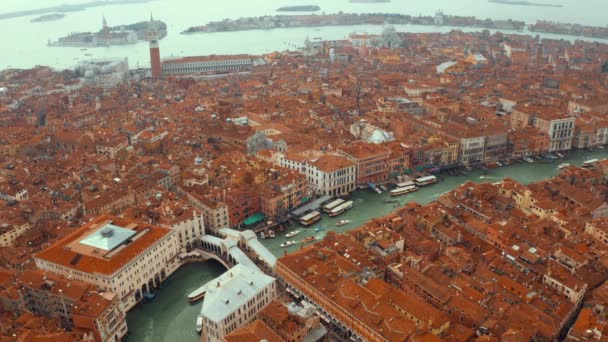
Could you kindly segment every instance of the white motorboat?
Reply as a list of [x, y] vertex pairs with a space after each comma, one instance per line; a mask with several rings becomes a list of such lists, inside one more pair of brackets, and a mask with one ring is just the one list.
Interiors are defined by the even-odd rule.
[[295, 230], [286, 234], [285, 235], [286, 238], [290, 238], [295, 236], [299, 234], [300, 232], [299, 230]]
[[280, 246], [281, 248], [285, 248], [293, 245], [297, 243], [296, 241], [290, 240], [292, 241], [287, 241], [281, 244]]

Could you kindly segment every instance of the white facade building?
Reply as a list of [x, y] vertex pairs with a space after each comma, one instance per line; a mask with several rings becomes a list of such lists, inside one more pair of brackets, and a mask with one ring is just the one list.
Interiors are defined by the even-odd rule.
[[277, 284], [276, 279], [265, 274], [260, 271], [238, 264], [220, 276], [209, 282], [207, 288], [201, 311], [202, 321], [202, 332], [201, 341], [212, 342], [222, 341], [224, 336], [239, 328], [248, 324], [255, 320], [258, 312], [277, 297]]
[[102, 290], [114, 292], [121, 298], [121, 308], [125, 313], [141, 300], [145, 294], [151, 292], [179, 266], [177, 258], [179, 247], [177, 232], [170, 229], [107, 215], [103, 215], [75, 231], [55, 244], [36, 255], [35, 260], [37, 268], [53, 273], [99, 286]]
[[340, 196], [347, 195], [356, 189], [356, 178], [357, 172], [355, 163], [347, 158], [339, 155], [315, 154], [311, 153], [306, 157], [295, 155], [281, 155], [279, 161], [279, 165], [285, 168], [297, 171], [306, 177], [308, 187], [313, 193], [321, 195]]

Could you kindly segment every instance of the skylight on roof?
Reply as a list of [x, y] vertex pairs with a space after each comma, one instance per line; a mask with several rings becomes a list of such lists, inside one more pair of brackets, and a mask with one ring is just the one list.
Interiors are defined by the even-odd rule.
[[126, 229], [109, 223], [104, 226], [80, 241], [80, 243], [86, 245], [99, 249], [110, 251], [122, 244], [136, 234], [135, 230]]

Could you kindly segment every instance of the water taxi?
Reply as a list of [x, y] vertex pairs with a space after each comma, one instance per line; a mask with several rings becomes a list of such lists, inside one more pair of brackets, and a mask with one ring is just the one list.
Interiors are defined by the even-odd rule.
[[304, 226], [308, 226], [320, 220], [321, 219], [321, 215], [318, 211], [314, 211], [305, 215], [300, 218], [300, 224]]
[[204, 298], [206, 293], [207, 285], [208, 284], [206, 284], [201, 287], [195, 290], [188, 295], [188, 297], [187, 297], [189, 302], [195, 302], [200, 300]]
[[296, 230], [291, 232], [290, 232], [286, 234], [285, 235], [286, 238], [290, 238], [299, 234], [300, 232], [300, 230]]
[[398, 196], [416, 191], [417, 191], [417, 187], [414, 185], [409, 185], [411, 186], [397, 188], [393, 190], [390, 191], [390, 195], [393, 196]]
[[558, 169], [563, 169], [568, 167], [571, 165], [568, 163], [563, 163], [559, 165], [558, 164]]
[[424, 186], [436, 183], [437, 181], [437, 177], [432, 175], [424, 177], [422, 177], [415, 180], [416, 185], [419, 186]]
[[281, 244], [280, 245], [281, 248], [285, 248], [293, 245], [297, 243], [298, 242], [291, 240], [293, 241], [287, 241]]
[[348, 201], [333, 209], [329, 214], [330, 217], [334, 217], [339, 215], [343, 213], [349, 209], [352, 208], [353, 204], [353, 201]]
[[314, 229], [315, 232], [319, 232], [325, 229], [323, 226], [319, 226]]
[[338, 198], [338, 199], [332, 201], [324, 206], [323, 207], [323, 211], [327, 213], [330, 213], [333, 209], [342, 204], [345, 202], [343, 199]]
[[415, 182], [411, 181], [408, 181], [404, 182], [396, 183], [395, 188], [401, 188], [410, 186], [414, 186], [416, 185]]
[[343, 226], [351, 222], [350, 220], [341, 220], [337, 222], [336, 225], [337, 226]]
[[590, 167], [592, 166], [600, 160], [598, 159], [589, 159], [591, 160], [584, 161], [582, 165], [582, 167]]

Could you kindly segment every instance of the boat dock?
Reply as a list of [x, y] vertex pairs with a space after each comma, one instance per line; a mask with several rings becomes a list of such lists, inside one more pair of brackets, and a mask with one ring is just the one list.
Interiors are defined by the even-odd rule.
[[295, 218], [299, 218], [300, 217], [308, 212], [320, 209], [323, 204], [332, 199], [332, 197], [328, 195], [325, 195], [291, 212], [290, 215], [291, 216]]

